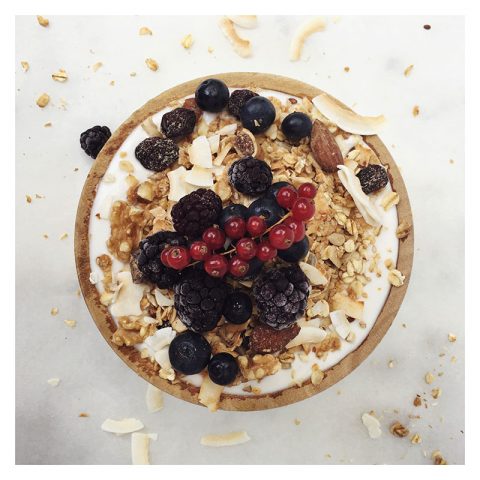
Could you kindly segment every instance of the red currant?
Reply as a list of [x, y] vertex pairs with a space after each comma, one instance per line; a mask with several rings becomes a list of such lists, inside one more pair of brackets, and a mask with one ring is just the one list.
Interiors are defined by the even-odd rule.
[[248, 272], [249, 266], [248, 262], [242, 259], [238, 256], [233, 256], [230, 261], [229, 264], [229, 271], [232, 275], [236, 277], [240, 277], [244, 276]]
[[250, 260], [255, 257], [257, 249], [257, 245], [256, 245], [255, 241], [250, 238], [241, 238], [236, 244], [236, 250], [237, 254], [241, 259], [246, 260]]
[[197, 261], [202, 261], [206, 259], [210, 254], [210, 250], [205, 242], [201, 241], [194, 241], [190, 246], [190, 254], [193, 259]]
[[298, 196], [297, 192], [294, 187], [288, 186], [280, 188], [276, 195], [276, 199], [278, 204], [282, 207], [287, 209], [291, 209], [294, 203]]
[[224, 246], [226, 237], [224, 232], [218, 228], [214, 227], [209, 227], [203, 232], [202, 237], [203, 241], [207, 244], [207, 246], [214, 250], [218, 249]]
[[189, 252], [187, 248], [182, 246], [175, 247], [171, 247], [168, 252], [167, 256], [168, 262], [170, 267], [177, 270], [181, 270], [185, 268], [190, 262], [190, 256]]
[[249, 234], [254, 237], [259, 236], [263, 234], [267, 228], [267, 226], [266, 222], [264, 218], [260, 216], [251, 216], [247, 221], [246, 227]]
[[305, 234], [305, 226], [303, 222], [290, 217], [286, 219], [283, 223], [284, 225], [293, 230], [294, 234], [294, 243], [301, 241], [304, 238]]
[[269, 241], [271, 245], [279, 250], [285, 250], [289, 248], [294, 242], [294, 233], [292, 229], [282, 224], [274, 226], [269, 233]]
[[315, 185], [311, 183], [305, 183], [301, 185], [300, 185], [298, 189], [298, 196], [301, 198], [306, 198], [313, 199], [317, 193], [317, 189]]
[[245, 220], [241, 217], [232, 217], [226, 221], [224, 227], [225, 232], [228, 237], [232, 239], [238, 239], [243, 237], [246, 231], [246, 227]]
[[306, 221], [312, 218], [315, 212], [315, 208], [313, 203], [310, 199], [302, 198], [298, 198], [295, 202], [292, 208], [292, 214], [294, 219], [301, 221]]
[[269, 242], [268, 240], [264, 240], [258, 245], [257, 249], [257, 253], [256, 255], [258, 259], [264, 262], [271, 260], [277, 256], [277, 249], [272, 246]]
[[171, 250], [171, 247], [167, 246], [162, 251], [160, 257], [161, 261], [166, 267], [170, 267], [169, 260], [169, 254]]
[[225, 256], [220, 255], [216, 254], [211, 256], [205, 260], [204, 265], [205, 270], [210, 276], [220, 278], [226, 274], [228, 270], [228, 263]]

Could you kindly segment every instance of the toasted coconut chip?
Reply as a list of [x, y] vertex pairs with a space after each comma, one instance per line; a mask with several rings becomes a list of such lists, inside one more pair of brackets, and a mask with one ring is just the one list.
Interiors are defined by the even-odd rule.
[[240, 444], [248, 442], [250, 438], [246, 431], [238, 431], [225, 434], [211, 435], [207, 435], [202, 437], [200, 441], [201, 445], [213, 447], [231, 446]]
[[307, 277], [311, 284], [315, 286], [318, 285], [326, 285], [328, 282], [328, 280], [322, 272], [316, 267], [304, 262], [299, 262], [300, 267]]
[[366, 194], [362, 190], [360, 182], [358, 178], [351, 169], [344, 165], [338, 165], [338, 175], [341, 182], [348, 192], [349, 192], [362, 216], [367, 223], [372, 226], [378, 226], [382, 225], [382, 217], [380, 212], [376, 206]]
[[102, 423], [101, 428], [102, 430], [110, 433], [114, 433], [120, 435], [134, 432], [143, 429], [144, 427], [143, 423], [139, 420], [134, 418], [124, 418], [126, 419], [119, 420], [107, 419]]
[[218, 153], [213, 163], [216, 166], [220, 166], [232, 148], [233, 147], [232, 143], [229, 142], [224, 145]]
[[218, 152], [220, 144], [220, 136], [219, 134], [215, 134], [213, 135], [208, 137], [207, 139], [209, 143], [210, 149], [212, 154], [216, 154]]
[[164, 306], [162, 307], [172, 306], [174, 305], [174, 301], [170, 298], [165, 295], [157, 288], [154, 291], [155, 300], [156, 300], [158, 306]]
[[237, 124], [235, 123], [231, 124], [226, 125], [220, 129], [216, 132], [215, 133], [222, 136], [234, 134], [236, 132], [237, 128]]
[[219, 401], [224, 388], [224, 387], [216, 384], [206, 375], [202, 383], [198, 397], [199, 402], [204, 405], [208, 407], [209, 410], [213, 412], [217, 410]]
[[145, 344], [155, 352], [160, 350], [169, 345], [176, 335], [176, 332], [170, 327], [165, 327], [158, 330], [154, 334], [150, 336], [145, 339]]
[[288, 349], [301, 345], [311, 343], [319, 343], [324, 340], [327, 335], [326, 331], [320, 328], [309, 326], [301, 327], [299, 334], [286, 345], [287, 350]]
[[313, 98], [312, 102], [317, 109], [332, 122], [345, 131], [350, 133], [362, 135], [369, 135], [376, 134], [385, 121], [385, 117], [383, 115], [372, 117], [359, 115], [341, 104], [335, 99], [325, 93], [321, 94]]
[[344, 311], [340, 310], [330, 312], [330, 318], [333, 326], [336, 332], [341, 338], [346, 339], [351, 332], [351, 328], [350, 324], [347, 319]]
[[159, 436], [155, 433], [150, 434], [136, 433], [132, 433], [131, 440], [131, 445], [132, 465], [149, 465], [149, 448], [150, 440], [156, 441]]
[[251, 29], [257, 27], [257, 16], [255, 15], [232, 15], [226, 17], [231, 20], [233, 23], [242, 28]]
[[163, 408], [164, 404], [162, 391], [153, 385], [149, 383], [147, 387], [146, 398], [146, 403], [148, 411], [152, 413], [159, 411]]
[[379, 420], [369, 413], [364, 413], [362, 416], [362, 421], [365, 426], [368, 430], [368, 431], [370, 438], [375, 439], [380, 437], [382, 433]]
[[143, 129], [149, 136], [154, 137], [160, 137], [161, 133], [158, 128], [155, 124], [152, 119], [152, 117], [148, 117], [146, 120], [141, 123], [141, 125]]
[[191, 170], [187, 171], [184, 178], [187, 183], [194, 186], [199, 187], [213, 187], [213, 176], [212, 169], [208, 168], [204, 168], [199, 166], [194, 165]]
[[165, 371], [170, 369], [171, 368], [171, 364], [169, 355], [169, 351], [168, 347], [165, 347], [155, 352], [154, 357], [155, 361], [160, 365], [161, 369], [165, 370]]
[[122, 286], [118, 290], [117, 296], [111, 308], [112, 315], [117, 316], [141, 315], [142, 311], [140, 304], [144, 291], [144, 286], [134, 284], [132, 279], [131, 272], [119, 272], [117, 275], [117, 282]]
[[349, 137], [345, 138], [340, 134], [335, 137], [335, 140], [340, 149], [341, 152], [344, 159], [346, 158], [348, 153], [362, 141], [362, 137], [358, 135], [350, 135]]
[[212, 154], [210, 144], [206, 136], [203, 135], [198, 137], [193, 141], [188, 150], [190, 163], [195, 166], [206, 168], [212, 168]]
[[361, 320], [363, 316], [364, 303], [356, 300], [353, 300], [349, 297], [336, 292], [332, 299], [331, 305], [332, 311], [338, 310], [342, 310], [348, 316], [356, 319]]
[[300, 58], [304, 43], [307, 37], [308, 37], [314, 33], [325, 30], [326, 24], [324, 20], [319, 17], [311, 19], [299, 27], [291, 41], [290, 48], [290, 61], [296, 61], [300, 59]]
[[220, 27], [223, 33], [231, 43], [236, 53], [242, 57], [247, 57], [251, 55], [251, 46], [250, 41], [243, 39], [239, 37], [234, 27], [234, 23], [224, 16], [220, 21]]
[[169, 201], [179, 201], [183, 197], [195, 189], [195, 188], [186, 182], [185, 177], [187, 170], [182, 165], [176, 169], [170, 171], [166, 174], [169, 180], [170, 186], [168, 196]]

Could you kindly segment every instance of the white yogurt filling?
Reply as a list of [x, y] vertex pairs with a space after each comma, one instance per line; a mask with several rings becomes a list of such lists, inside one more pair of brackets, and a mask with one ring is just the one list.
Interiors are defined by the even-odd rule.
[[[381, 277], [371, 274], [371, 281], [363, 288], [368, 296], [365, 300], [363, 316], [364, 328], [360, 327], [358, 319], [350, 324], [351, 330], [354, 334], [354, 340], [349, 342], [341, 338], [341, 349], [328, 353], [327, 357], [320, 359], [312, 352], [306, 356], [297, 353], [290, 369], [281, 369], [276, 374], [265, 377], [259, 381], [254, 380], [223, 389], [225, 393], [247, 396], [255, 395], [242, 389], [248, 386], [259, 388], [262, 394], [277, 392], [310, 379], [313, 365], [317, 364], [321, 370], [326, 370], [339, 362], [350, 353], [359, 347], [366, 338], [380, 313], [387, 298], [391, 287], [387, 277], [389, 272], [382, 262], [377, 264], [382, 273]], [[149, 136], [139, 124], [126, 139], [112, 159], [104, 177], [97, 187], [97, 193], [91, 212], [89, 229], [90, 249], [90, 265], [93, 278], [102, 279], [104, 274], [96, 263], [98, 255], [109, 254], [106, 243], [110, 235], [110, 223], [108, 219], [112, 203], [117, 200], [126, 200], [127, 189], [125, 179], [129, 174], [120, 168], [120, 160], [128, 160], [134, 167], [133, 175], [142, 183], [153, 173], [141, 165], [135, 157], [134, 151], [137, 145]], [[389, 183], [381, 194], [371, 197], [381, 213], [383, 227], [374, 244], [383, 261], [389, 257], [396, 264], [398, 253], [398, 242], [396, 231], [398, 224], [397, 209], [394, 207], [385, 212], [380, 205], [381, 198], [392, 191]], [[268, 90], [259, 90], [260, 95], [275, 97], [284, 103], [293, 96], [284, 93]], [[127, 265], [110, 255], [112, 259], [112, 272], [115, 277]], [[203, 377], [198, 374], [185, 377], [185, 381], [200, 387]], [[172, 108], [166, 108], [151, 117], [158, 127], [164, 114]], [[215, 114], [204, 113], [203, 117], [207, 123], [215, 118]], [[139, 350], [146, 348], [150, 350], [148, 339], [145, 343], [134, 345]], [[100, 281], [95, 284], [100, 293], [104, 290]], [[100, 214], [100, 221], [95, 214]], [[124, 157], [119, 157], [121, 151]], [[117, 323], [117, 318], [112, 316]]]

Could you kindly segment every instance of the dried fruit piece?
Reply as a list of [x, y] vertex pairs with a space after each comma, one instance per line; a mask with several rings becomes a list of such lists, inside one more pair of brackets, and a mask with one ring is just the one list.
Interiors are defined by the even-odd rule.
[[267, 325], [259, 324], [253, 328], [253, 330], [250, 336], [250, 347], [254, 353], [274, 353], [283, 350], [289, 342], [299, 334], [301, 328], [296, 324], [294, 324], [289, 327], [282, 330], [277, 330]]
[[106, 126], [99, 126], [97, 125], [83, 132], [80, 136], [80, 143], [81, 147], [85, 152], [86, 154], [95, 159], [111, 135], [110, 129]]
[[369, 194], [377, 191], [383, 188], [387, 185], [389, 180], [387, 172], [385, 168], [380, 165], [372, 164], [360, 170], [356, 175], [360, 181], [361, 187], [365, 194]]
[[240, 111], [247, 101], [254, 97], [258, 96], [258, 94], [250, 90], [246, 89], [239, 89], [233, 91], [229, 99], [227, 108], [229, 113], [235, 117], [240, 119]]
[[337, 165], [343, 165], [343, 157], [333, 135], [323, 123], [316, 119], [313, 124], [311, 135], [310, 144], [314, 158], [324, 172], [330, 173], [337, 172]]
[[196, 121], [196, 115], [194, 111], [190, 109], [180, 107], [164, 114], [161, 121], [161, 129], [167, 138], [178, 139], [192, 133], [195, 127]]
[[195, 98], [191, 97], [193, 98], [189, 98], [185, 99], [184, 104], [183, 102], [182, 108], [188, 109], [193, 111], [195, 114], [197, 122], [198, 121], [202, 115], [204, 113], [202, 111], [196, 102]]
[[237, 133], [234, 142], [234, 147], [237, 153], [243, 157], [251, 156], [255, 156], [257, 152], [257, 146], [254, 135], [247, 129], [243, 129]]
[[179, 156], [179, 148], [173, 140], [156, 137], [151, 137], [142, 141], [135, 149], [135, 156], [146, 169], [158, 172], [165, 170], [178, 160]]

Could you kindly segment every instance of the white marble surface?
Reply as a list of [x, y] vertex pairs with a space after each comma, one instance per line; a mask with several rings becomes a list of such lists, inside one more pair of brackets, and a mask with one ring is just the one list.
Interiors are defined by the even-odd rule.
[[[287, 53], [289, 39], [301, 17], [260, 17], [258, 29], [241, 32], [253, 41], [253, 56], [247, 60], [236, 56], [219, 30], [214, 17], [183, 18], [139, 17], [50, 17], [50, 28], [41, 28], [34, 17], [18, 17], [16, 23], [16, 271], [17, 304], [16, 333], [16, 461], [20, 464], [121, 464], [130, 462], [130, 439], [101, 432], [100, 425], [105, 418], [139, 417], [160, 438], [151, 445], [151, 459], [154, 464], [213, 463], [286, 463], [431, 464], [430, 453], [439, 448], [450, 463], [464, 464], [464, 307], [463, 303], [464, 275], [464, 107], [463, 20], [459, 17], [344, 17], [330, 20], [326, 31], [309, 38], [302, 61], [290, 64]], [[97, 332], [82, 299], [78, 295], [73, 253], [73, 231], [77, 200], [92, 161], [79, 149], [78, 134], [96, 123], [116, 128], [131, 112], [166, 88], [197, 76], [229, 71], [263, 71], [295, 77], [323, 88], [364, 114], [384, 113], [390, 121], [381, 135], [400, 166], [409, 191], [415, 220], [415, 261], [409, 291], [394, 324], [374, 353], [351, 375], [326, 392], [301, 403], [269, 411], [248, 413], [218, 412], [214, 414], [166, 395], [164, 411], [148, 414], [144, 399], [147, 384], [124, 366]], [[235, 448], [213, 449], [199, 445], [201, 435], [246, 429], [253, 440]], [[423, 437], [422, 445], [412, 445], [409, 440], [392, 437], [387, 428], [397, 418]], [[372, 409], [381, 415], [383, 437], [371, 441], [359, 417]], [[55, 83], [49, 75], [62, 67], [70, 74], [66, 84]], [[51, 103], [41, 111], [34, 102], [42, 92], [50, 93]], [[411, 402], [417, 393], [428, 398], [429, 408], [414, 408]], [[196, 40], [190, 51], [184, 51], [179, 42], [189, 32]], [[160, 65], [158, 72], [148, 71], [143, 60], [153, 56]], [[144, 25], [154, 30], [152, 37], [140, 37], [137, 30]], [[426, 385], [423, 377], [429, 370], [437, 375], [434, 384]], [[437, 401], [430, 397], [432, 387], [442, 387], [443, 394]], [[57, 388], [46, 383], [51, 376], [62, 379]], [[28, 60], [31, 69], [24, 74], [19, 61]], [[105, 65], [95, 74], [89, 67], [99, 61]], [[74, 330], [62, 322], [67, 318], [78, 321]], [[402, 73], [409, 64], [415, 65], [408, 79]], [[447, 341], [449, 331], [458, 335], [456, 344]], [[421, 114], [414, 119], [411, 112], [417, 103]], [[52, 306], [59, 308], [58, 316], [50, 316]], [[433, 27], [428, 32], [421, 27], [428, 22]], [[31, 205], [24, 200], [27, 193], [33, 197]], [[78, 418], [79, 412], [88, 412], [89, 418]], [[422, 417], [409, 420], [408, 414]], [[52, 128], [42, 126], [51, 120]]]

